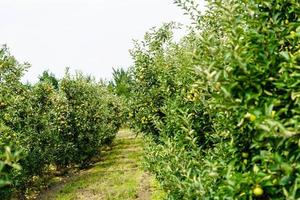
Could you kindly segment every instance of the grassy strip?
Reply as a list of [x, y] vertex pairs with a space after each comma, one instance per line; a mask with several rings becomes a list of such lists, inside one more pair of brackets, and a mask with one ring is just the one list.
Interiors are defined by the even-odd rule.
[[[105, 151], [102, 153], [103, 161], [96, 164], [91, 168], [81, 172], [76, 176], [70, 179], [57, 188], [51, 189], [41, 197], [44, 199], [69, 200], [78, 199], [108, 199], [106, 200], [119, 199], [126, 200], [137, 199], [139, 195], [141, 185], [140, 185], [144, 172], [141, 166], [142, 144], [142, 139], [138, 137], [136, 138], [133, 133], [128, 130], [123, 130], [119, 132], [111, 150]], [[157, 189], [157, 183], [153, 184], [155, 179], [151, 178], [150, 183], [151, 199], [157, 200], [159, 199], [163, 199], [161, 191]]]

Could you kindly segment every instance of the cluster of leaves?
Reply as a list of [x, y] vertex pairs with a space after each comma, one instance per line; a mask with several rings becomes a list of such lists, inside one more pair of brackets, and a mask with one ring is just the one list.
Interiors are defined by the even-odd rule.
[[130, 116], [133, 127], [149, 136], [146, 159], [149, 170], [153, 171], [168, 193], [168, 199], [300, 199], [300, 153], [299, 149], [300, 115], [300, 2], [293, 0], [219, 0], [207, 1], [207, 12], [200, 16], [193, 0], [176, 1], [195, 21], [188, 34], [177, 43], [172, 40], [172, 33], [177, 24], [171, 23], [145, 34], [144, 41], [138, 43], [131, 52], [135, 62], [132, 72], [133, 78], [130, 91], [132, 97], [128, 100], [131, 111]]
[[113, 78], [111, 82], [110, 80], [109, 86], [112, 91], [117, 95], [121, 97], [124, 97], [125, 100], [128, 99], [131, 93], [130, 92], [131, 87], [130, 86], [132, 82], [132, 79], [131, 74], [122, 68], [118, 68], [120, 69], [113, 69]]
[[1, 174], [0, 183], [0, 188], [4, 187], [11, 184], [12, 183], [10, 179], [8, 177], [8, 173], [11, 169], [20, 170], [21, 170], [21, 166], [18, 163], [18, 162], [20, 158], [20, 151], [14, 152], [12, 152], [11, 148], [7, 146], [6, 145], [5, 150], [1, 150], [1, 154], [2, 152], [4, 153], [0, 155], [1, 160], [0, 161], [0, 176]]
[[100, 147], [110, 144], [115, 136], [121, 124], [121, 104], [119, 99], [109, 91], [105, 84], [96, 82], [93, 78], [84, 76], [80, 72], [73, 76], [66, 72], [65, 77], [58, 81], [52, 74], [46, 72], [40, 77], [40, 81], [34, 85], [22, 84], [20, 80], [24, 71], [29, 66], [26, 64], [20, 64], [9, 53], [6, 47], [0, 50], [0, 133], [0, 148], [1, 152], [0, 163], [1, 176], [0, 181], [0, 199], [8, 198], [11, 193], [15, 191], [20, 192], [20, 198], [25, 195], [26, 191], [34, 182], [39, 177], [43, 176], [50, 167], [55, 167], [60, 171], [65, 171], [71, 167], [75, 166], [84, 167], [90, 163], [92, 157], [99, 153]]

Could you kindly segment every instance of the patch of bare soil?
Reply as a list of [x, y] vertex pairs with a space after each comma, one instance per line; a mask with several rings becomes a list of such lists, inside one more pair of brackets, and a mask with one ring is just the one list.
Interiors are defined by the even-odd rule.
[[141, 180], [138, 194], [137, 199], [138, 200], [150, 200], [151, 198], [151, 194], [150, 179], [150, 175], [148, 173], [144, 173], [142, 176]]

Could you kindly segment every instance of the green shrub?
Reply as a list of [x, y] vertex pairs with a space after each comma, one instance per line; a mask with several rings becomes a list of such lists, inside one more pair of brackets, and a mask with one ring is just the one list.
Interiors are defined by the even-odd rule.
[[115, 136], [120, 126], [121, 121], [118, 116], [121, 112], [118, 101], [115, 96], [114, 96], [108, 92], [106, 86], [97, 83], [89, 77], [85, 77], [81, 74], [77, 74], [74, 78], [68, 74], [61, 80], [60, 87], [60, 91], [55, 109], [57, 114], [57, 122], [60, 126], [58, 132], [58, 140], [56, 149], [61, 149], [57, 153], [56, 157], [61, 164], [66, 165], [74, 163], [75, 164], [88, 164], [88, 161], [99, 152], [99, 148], [105, 144], [109, 145]]
[[242, 1], [207, 1], [207, 12], [200, 16], [195, 2], [191, 0], [175, 1], [190, 15], [194, 22], [191, 32], [178, 43], [172, 42], [172, 31], [174, 24], [168, 24], [159, 29], [147, 33], [144, 41], [136, 45], [132, 52], [135, 63], [133, 75], [132, 94], [129, 102], [132, 109], [132, 126], [151, 137], [146, 156], [149, 170], [155, 173], [167, 192], [169, 199], [296, 199], [300, 197], [299, 176], [299, 129], [300, 109], [299, 102], [299, 75], [300, 4], [296, 1], [275, 0], [263, 1], [254, 0]]
[[[20, 83], [20, 79], [24, 71], [28, 68], [27, 64], [19, 64], [9, 53], [5, 46], [0, 52], [0, 108], [0, 156], [0, 171], [1, 175], [0, 182], [1, 187], [5, 183], [5, 187], [0, 188], [0, 198], [5, 199], [10, 198], [10, 194], [14, 192], [18, 194], [20, 198], [24, 198], [37, 179], [45, 175], [50, 166], [56, 166], [58, 170], [66, 171], [68, 168], [76, 166], [83, 167], [89, 165], [92, 157], [99, 153], [101, 147], [110, 144], [114, 138], [122, 122], [122, 106], [120, 100], [108, 90], [107, 86], [79, 73], [72, 77], [68, 72], [62, 80], [57, 80], [53, 75], [46, 72], [40, 77], [40, 81], [33, 85]], [[8, 146], [17, 151], [10, 153]]]

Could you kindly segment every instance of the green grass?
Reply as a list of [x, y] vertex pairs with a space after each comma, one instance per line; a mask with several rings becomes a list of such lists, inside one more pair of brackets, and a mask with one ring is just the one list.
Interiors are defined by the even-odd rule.
[[[144, 172], [141, 165], [142, 147], [142, 139], [136, 136], [128, 130], [122, 130], [118, 135], [111, 150], [105, 151], [102, 152], [102, 160], [89, 169], [81, 171], [78, 175], [70, 178], [63, 184], [57, 188], [42, 195], [42, 199], [70, 200], [87, 199], [128, 200], [137, 199], [141, 187], [140, 183]], [[150, 189], [152, 191], [151, 197], [155, 200], [163, 199], [163, 192], [157, 187], [157, 183], [153, 184], [155, 180], [152, 177], [149, 185], [154, 187]]]
[[152, 190], [151, 199], [152, 200], [162, 200], [166, 198], [166, 194], [161, 187], [158, 181], [153, 177], [151, 177], [150, 180], [150, 186]]

